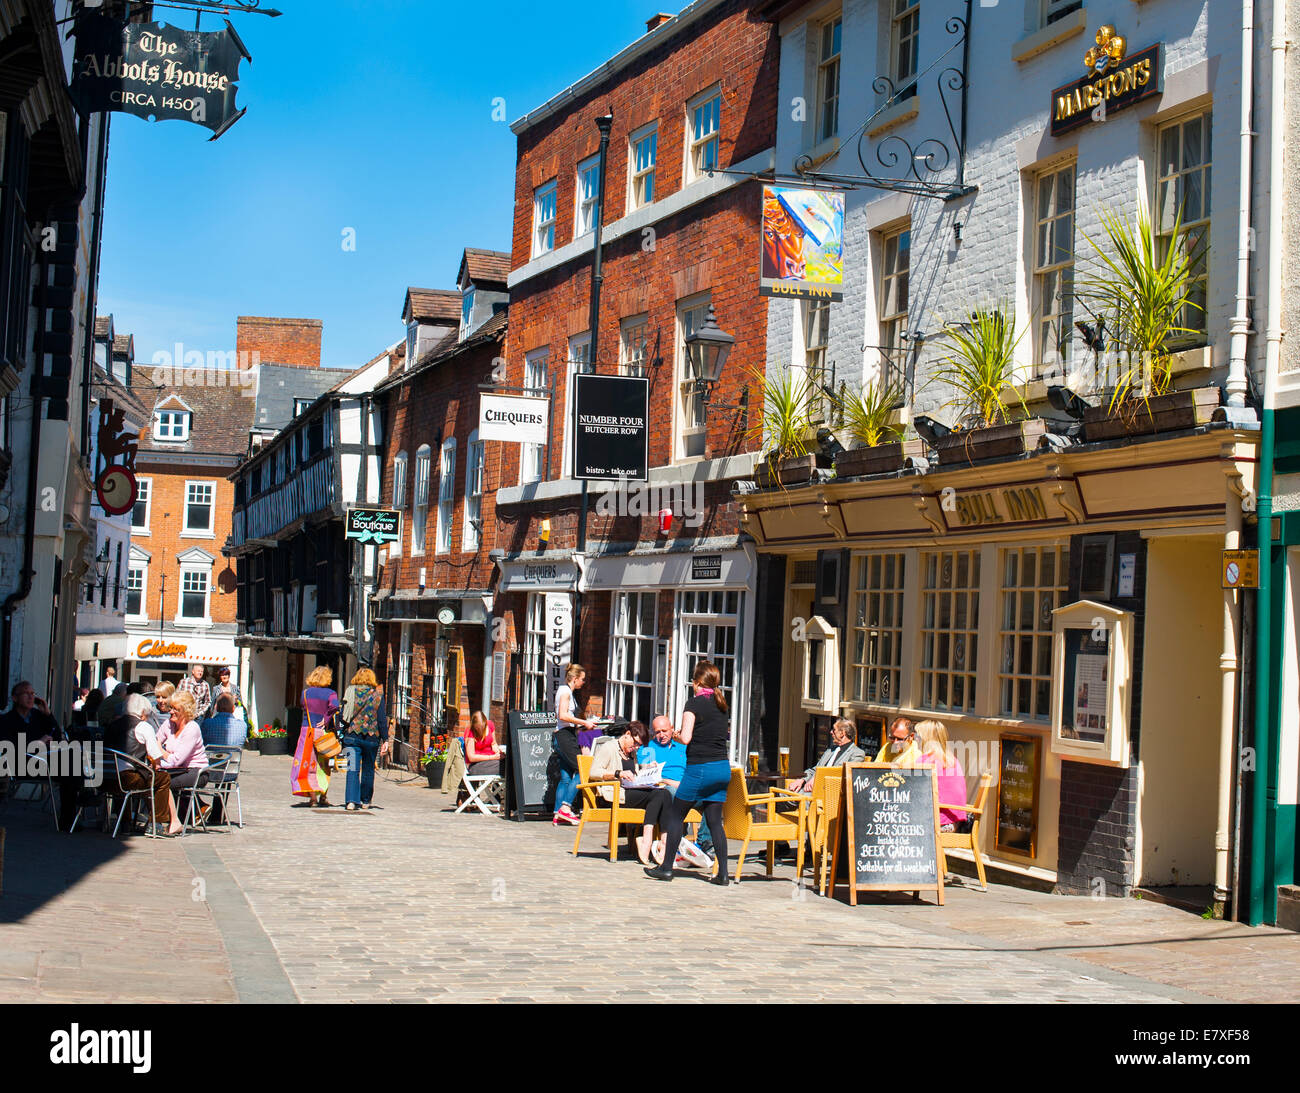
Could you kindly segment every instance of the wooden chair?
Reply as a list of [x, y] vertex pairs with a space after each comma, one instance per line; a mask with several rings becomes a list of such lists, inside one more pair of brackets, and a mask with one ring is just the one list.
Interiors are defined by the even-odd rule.
[[[819, 892], [823, 895], [827, 894], [828, 857], [837, 868], [841, 818], [843, 811], [843, 767], [820, 767], [815, 769], [815, 777], [808, 817], [808, 824], [811, 848], [810, 865]], [[833, 893], [835, 880], [835, 869], [830, 870], [830, 885]]]
[[[779, 841], [795, 841], [797, 846], [796, 876], [801, 875], [804, 855], [804, 842], [807, 825], [807, 797], [785, 789], [773, 787], [765, 794], [754, 796], [749, 793], [743, 770], [733, 767], [723, 811], [724, 834], [728, 840], [739, 839], [742, 845], [735, 878], [739, 882], [749, 844], [754, 841], [767, 842], [767, 875], [772, 876], [775, 862], [775, 843]], [[797, 806], [794, 813], [776, 812], [777, 803], [791, 803]], [[767, 817], [761, 820], [754, 815], [757, 807], [766, 807]]]
[[[992, 773], [985, 773], [981, 777], [975, 799], [971, 803], [949, 802], [940, 801], [940, 809], [964, 810], [971, 821], [971, 829], [970, 833], [948, 832], [940, 832], [941, 850], [953, 848], [969, 849], [973, 855], [982, 890], [987, 891], [987, 884], [980, 846], [980, 825], [992, 779]], [[943, 869], [946, 873], [946, 857]]]
[[[645, 822], [645, 811], [619, 804], [618, 783], [610, 781], [589, 782], [589, 773], [594, 758], [589, 755], [579, 755], [577, 759], [579, 778], [579, 788], [583, 796], [583, 807], [573, 846], [572, 853], [576, 856], [584, 826], [589, 820], [594, 823], [605, 822], [608, 826], [609, 857], [611, 862], [617, 860], [619, 826], [629, 824], [643, 826]], [[613, 803], [604, 801], [597, 791], [600, 787], [611, 788], [615, 791]]]

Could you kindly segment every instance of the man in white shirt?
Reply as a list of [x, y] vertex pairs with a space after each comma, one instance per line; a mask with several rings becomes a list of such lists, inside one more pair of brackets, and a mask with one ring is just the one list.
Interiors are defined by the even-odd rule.
[[105, 698], [109, 697], [119, 684], [114, 667], [110, 666], [105, 669], [105, 678], [100, 682], [99, 689]]

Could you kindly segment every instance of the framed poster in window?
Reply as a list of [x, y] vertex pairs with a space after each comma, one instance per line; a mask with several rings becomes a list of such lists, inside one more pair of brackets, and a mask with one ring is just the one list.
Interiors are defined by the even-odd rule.
[[995, 846], [998, 851], [1007, 852], [1032, 858], [1036, 856], [1041, 758], [1041, 741], [1038, 737], [1018, 734], [1002, 734], [999, 738], [998, 810]]
[[1093, 601], [1086, 600], [1054, 610], [1052, 702], [1052, 750], [1063, 757], [1121, 767], [1128, 767], [1133, 614]]

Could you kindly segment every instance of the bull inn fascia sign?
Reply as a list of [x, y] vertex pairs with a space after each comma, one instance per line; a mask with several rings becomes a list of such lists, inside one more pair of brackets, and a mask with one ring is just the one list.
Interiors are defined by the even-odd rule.
[[1157, 43], [1135, 54], [1125, 56], [1126, 40], [1107, 24], [1099, 28], [1095, 38], [1097, 45], [1088, 49], [1084, 59], [1087, 76], [1057, 88], [1051, 92], [1050, 130], [1054, 137], [1093, 122], [1104, 122], [1108, 116], [1160, 94], [1163, 88], [1162, 44]]

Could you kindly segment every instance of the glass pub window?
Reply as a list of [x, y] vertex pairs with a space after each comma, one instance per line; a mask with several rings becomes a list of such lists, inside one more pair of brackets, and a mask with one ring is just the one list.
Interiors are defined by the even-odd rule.
[[1075, 164], [1042, 174], [1037, 178], [1033, 300], [1036, 319], [1035, 364], [1040, 373], [1046, 368], [1056, 365], [1063, 371], [1069, 362], [1070, 347], [1073, 340], [1074, 215], [1075, 195]]
[[1046, 722], [1050, 715], [1053, 620], [1052, 612], [1059, 607], [1066, 592], [1067, 573], [1065, 548], [1060, 546], [1008, 548], [1002, 551], [1002, 574], [999, 677], [1000, 711], [1002, 715]]
[[816, 139], [818, 143], [834, 137], [838, 131], [838, 122], [840, 83], [840, 65], [842, 18], [837, 16], [821, 26], [818, 73], [818, 111]]
[[1206, 113], [1161, 127], [1158, 139], [1159, 156], [1156, 199], [1156, 231], [1162, 259], [1172, 245], [1190, 255], [1193, 282], [1188, 303], [1179, 318], [1178, 325], [1194, 333], [1180, 336], [1183, 343], [1203, 339], [1207, 328], [1206, 308], [1208, 297], [1208, 255], [1210, 220], [1211, 152], [1211, 113]]
[[619, 592], [615, 594], [611, 621], [611, 636], [606, 699], [606, 713], [611, 716], [640, 721], [648, 725], [655, 714], [653, 700], [657, 598], [655, 592]]
[[849, 695], [856, 701], [886, 705], [899, 705], [903, 636], [903, 595], [905, 556], [901, 553], [863, 555], [856, 559], [856, 579], [853, 593], [849, 677]]
[[881, 279], [879, 295], [879, 319], [882, 360], [881, 379], [886, 386], [903, 383], [906, 373], [906, 339], [909, 301], [910, 227], [884, 236], [881, 241]]
[[[914, 79], [918, 73], [920, 0], [892, 0], [891, 39], [891, 75], [896, 91]], [[915, 83], [898, 97], [902, 100], [916, 94]]]
[[920, 673], [920, 704], [923, 708], [956, 712], [968, 712], [974, 710], [977, 661], [980, 569], [980, 551], [937, 551], [922, 555], [922, 657]]

